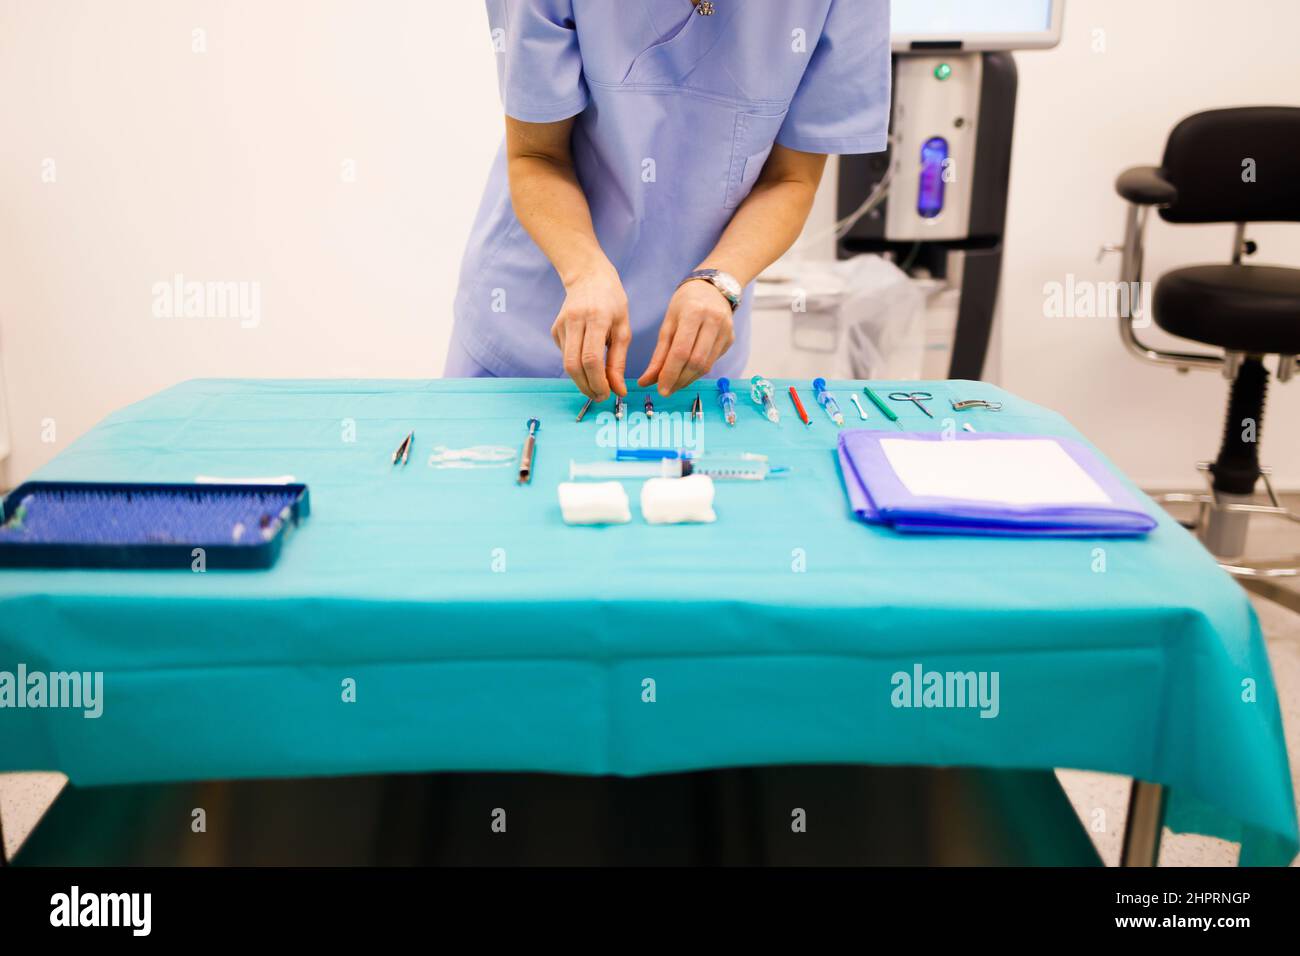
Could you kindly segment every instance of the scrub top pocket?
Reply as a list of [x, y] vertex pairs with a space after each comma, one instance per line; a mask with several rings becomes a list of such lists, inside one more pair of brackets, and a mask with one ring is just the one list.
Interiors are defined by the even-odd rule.
[[735, 210], [749, 194], [757, 180], [773, 148], [775, 139], [784, 122], [786, 110], [778, 113], [766, 114], [741, 112], [736, 115], [729, 172], [723, 208]]

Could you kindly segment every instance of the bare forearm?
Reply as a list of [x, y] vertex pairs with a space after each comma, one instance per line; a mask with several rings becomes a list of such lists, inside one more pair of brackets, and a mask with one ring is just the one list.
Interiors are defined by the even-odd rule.
[[566, 287], [583, 276], [611, 266], [597, 241], [587, 201], [571, 164], [540, 156], [516, 156], [509, 160], [509, 177], [512, 202], [517, 218], [555, 268]]
[[715, 247], [700, 267], [715, 268], [731, 273], [745, 286], [790, 248], [799, 236], [812, 208], [817, 185], [804, 180], [777, 180], [769, 182], [760, 181], [738, 209]]
[[[789, 149], [775, 144], [755, 186], [734, 215], [713, 250], [700, 265], [729, 273], [745, 286], [795, 243], [811, 210], [827, 157]], [[708, 372], [736, 340], [731, 305], [705, 283], [693, 280], [679, 286], [669, 304], [654, 355], [639, 381], [643, 387], [655, 381], [664, 396], [687, 386]]]
[[626, 295], [617, 272], [600, 247], [596, 237], [588, 202], [576, 175], [571, 154], [573, 119], [547, 124], [530, 124], [507, 117], [507, 160], [512, 206], [521, 224], [554, 267], [565, 287], [565, 300], [551, 328], [552, 338], [563, 354], [563, 368], [587, 397], [604, 402], [612, 391], [626, 396], [625, 367], [631, 336]]

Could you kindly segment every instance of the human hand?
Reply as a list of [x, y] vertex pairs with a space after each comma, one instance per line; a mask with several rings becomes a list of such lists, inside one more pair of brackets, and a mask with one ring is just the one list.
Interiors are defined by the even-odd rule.
[[605, 401], [612, 391], [625, 398], [627, 392], [625, 378], [626, 355], [631, 339], [627, 298], [616, 270], [610, 263], [565, 283], [566, 295], [563, 305], [551, 329], [553, 339], [564, 355], [564, 369], [584, 395], [597, 401]]
[[707, 281], [691, 280], [680, 286], [670, 301], [660, 332], [655, 351], [637, 385], [644, 387], [657, 380], [659, 393], [666, 397], [690, 384], [710, 371], [713, 365], [731, 346], [735, 340], [732, 310], [726, 298]]

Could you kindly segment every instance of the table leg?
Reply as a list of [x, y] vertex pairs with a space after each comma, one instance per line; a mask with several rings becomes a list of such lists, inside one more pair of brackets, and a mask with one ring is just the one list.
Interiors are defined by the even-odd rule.
[[1139, 780], [1135, 778], [1132, 782], [1128, 811], [1120, 861], [1120, 867], [1153, 867], [1157, 865], [1167, 794], [1166, 788], [1162, 785]]
[[4, 867], [8, 865], [8, 860], [3, 825], [3, 811], [0, 807], [0, 867]]

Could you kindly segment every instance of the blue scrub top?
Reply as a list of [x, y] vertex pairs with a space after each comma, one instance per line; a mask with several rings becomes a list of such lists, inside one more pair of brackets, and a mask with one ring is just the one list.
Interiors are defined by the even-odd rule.
[[[690, 0], [486, 0], [506, 114], [525, 122], [554, 122], [577, 116], [571, 142], [576, 172], [589, 203], [597, 238], [622, 278], [628, 296], [633, 339], [628, 358], [628, 375], [639, 376], [652, 354], [666, 307], [679, 281], [706, 257], [758, 177], [774, 143], [809, 153], [877, 153], [887, 146], [890, 70], [889, 0], [714, 0], [714, 14], [701, 16]], [[487, 370], [499, 376], [561, 376], [562, 357], [549, 331], [564, 301], [564, 289], [552, 265], [519, 223], [511, 206], [503, 144], [496, 157], [463, 260], [452, 341]], [[714, 368], [714, 374], [735, 375], [743, 369], [750, 347], [750, 293], [736, 314], [736, 343]]]

